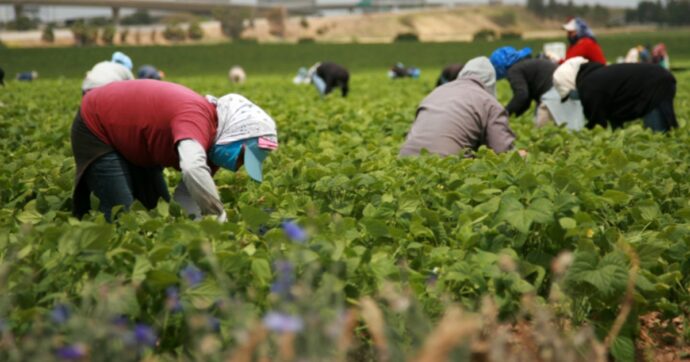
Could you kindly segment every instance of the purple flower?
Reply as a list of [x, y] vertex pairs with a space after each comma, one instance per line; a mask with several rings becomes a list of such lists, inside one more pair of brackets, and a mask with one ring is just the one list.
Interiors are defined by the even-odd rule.
[[180, 300], [178, 287], [171, 286], [166, 289], [166, 298], [165, 305], [167, 309], [172, 312], [178, 312], [182, 310], [182, 306]]
[[60, 348], [56, 352], [56, 356], [63, 360], [79, 360], [85, 358], [87, 355], [87, 348], [82, 344], [75, 344], [73, 345], [67, 346]]
[[282, 226], [283, 230], [286, 236], [293, 241], [300, 243], [302, 243], [306, 241], [308, 237], [307, 233], [297, 224], [291, 221], [283, 221]]
[[263, 319], [263, 323], [265, 327], [272, 331], [284, 333], [285, 332], [298, 332], [302, 330], [304, 325], [302, 318], [298, 316], [294, 316], [278, 312], [272, 311], [267, 314]]
[[272, 284], [271, 289], [272, 292], [280, 295], [286, 298], [290, 296], [290, 291], [294, 282], [294, 275], [293, 277], [294, 268], [292, 264], [288, 261], [283, 260], [279, 261], [276, 261], [274, 265], [277, 277], [276, 281]]
[[146, 346], [155, 347], [157, 340], [157, 336], [154, 330], [150, 326], [143, 324], [137, 324], [134, 329], [134, 338], [137, 344]]
[[195, 286], [199, 284], [203, 281], [204, 277], [204, 273], [199, 269], [195, 266], [189, 263], [180, 273], [181, 277], [191, 286]]
[[54, 307], [50, 314], [51, 318], [52, 321], [58, 324], [64, 324], [70, 317], [70, 311], [68, 307], [66, 305], [62, 304], [58, 304], [58, 305]]

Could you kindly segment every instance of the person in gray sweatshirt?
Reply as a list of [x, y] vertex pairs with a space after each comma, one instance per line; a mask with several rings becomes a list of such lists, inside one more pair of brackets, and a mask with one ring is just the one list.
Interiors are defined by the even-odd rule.
[[400, 156], [419, 155], [424, 148], [433, 154], [444, 156], [461, 154], [466, 157], [473, 157], [473, 152], [483, 145], [487, 146], [497, 153], [512, 150], [515, 136], [508, 123], [508, 115], [504, 108], [496, 99], [496, 71], [487, 57], [478, 57], [467, 62], [457, 79], [436, 88], [418, 106], [415, 120], [400, 151]]

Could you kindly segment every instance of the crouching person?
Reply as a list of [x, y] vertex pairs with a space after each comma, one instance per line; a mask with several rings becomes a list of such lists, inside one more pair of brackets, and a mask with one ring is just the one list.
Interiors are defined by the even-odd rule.
[[606, 66], [589, 61], [581, 57], [577, 57], [568, 60], [556, 70], [553, 77], [554, 87], [563, 101], [573, 96], [579, 97], [587, 120], [586, 128], [593, 129], [597, 124], [605, 128], [609, 122], [613, 129], [621, 128], [625, 122], [643, 118], [645, 127], [658, 131], [665, 132], [678, 127], [673, 102], [676, 91], [676, 81], [673, 75], [665, 69], [653, 64], [617, 64]]
[[349, 92], [349, 73], [347, 69], [340, 65], [330, 62], [316, 63], [309, 71], [309, 75], [312, 82], [322, 96], [328, 95], [330, 93], [336, 88], [341, 88], [342, 97], [346, 97]]
[[443, 156], [462, 154], [469, 158], [481, 145], [485, 145], [498, 153], [512, 150], [515, 136], [508, 124], [508, 115], [501, 104], [496, 100], [496, 77], [494, 68], [487, 57], [478, 57], [469, 61], [459, 74], [457, 79], [436, 88], [422, 101], [417, 109], [416, 119], [400, 152], [400, 156], [418, 155], [424, 148], [431, 153]]
[[225, 221], [227, 217], [212, 177], [219, 167], [235, 171], [244, 166], [249, 176], [256, 181], [262, 181], [262, 163], [270, 151], [277, 148], [277, 133], [274, 121], [263, 110], [240, 95], [230, 94], [220, 98], [204, 97], [185, 87], [173, 83], [151, 80], [133, 80], [125, 82], [117, 82], [91, 90], [85, 96], [73, 123], [71, 133], [72, 147], [77, 166], [73, 202], [73, 214], [80, 218], [90, 210], [90, 195], [92, 191], [100, 201], [100, 209], [108, 220], [112, 220], [111, 209], [119, 204], [128, 208], [136, 199], [149, 209], [155, 207], [159, 199], [169, 201], [170, 197], [163, 173], [165, 166], [181, 170], [182, 179], [173, 196], [192, 216], [213, 215], [220, 221]]
[[131, 71], [133, 64], [130, 58], [122, 52], [114, 52], [110, 61], [103, 61], [96, 64], [87, 74], [82, 83], [82, 94], [84, 94], [90, 90], [99, 87], [118, 81], [133, 80], [134, 77]]

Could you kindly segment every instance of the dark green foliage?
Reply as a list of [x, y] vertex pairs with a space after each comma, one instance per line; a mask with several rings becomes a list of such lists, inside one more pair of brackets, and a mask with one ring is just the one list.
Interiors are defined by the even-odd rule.
[[130, 15], [121, 18], [120, 23], [123, 25], [148, 25], [154, 23], [155, 18], [154, 20], [150, 15], [148, 11], [144, 10], [137, 10], [136, 12]]
[[101, 41], [105, 44], [109, 45], [113, 44], [114, 40], [115, 40], [116, 30], [115, 26], [111, 25], [108, 25], [101, 29]]
[[[510, 45], [519, 48], [528, 46], [537, 52], [546, 40], [500, 40], [492, 42], [457, 43], [429, 43], [419, 42], [387, 44], [302, 44], [299, 48], [289, 44], [257, 44], [256, 39], [244, 39], [231, 44], [191, 45], [174, 47], [160, 46], [139, 47], [135, 46], [70, 48], [21, 49], [17, 48], [0, 48], [0, 58], [4, 69], [37, 69], [43, 78], [68, 77], [82, 77], [84, 71], [103, 59], [108, 58], [116, 50], [122, 50], [136, 60], [137, 64], [154, 63], [169, 74], [200, 75], [227, 74], [228, 64], [241, 64], [248, 73], [293, 73], [300, 67], [323, 59], [325, 54], [331, 59], [343, 64], [353, 71], [389, 69], [391, 63], [399, 60], [438, 72], [445, 65], [452, 62], [464, 62], [478, 55], [488, 55], [499, 46]], [[690, 32], [680, 30], [676, 31], [625, 34], [602, 36], [597, 38], [608, 58], [613, 59], [618, 55], [624, 56], [632, 45], [639, 44], [655, 44], [663, 41], [667, 46], [674, 66], [681, 65], [690, 58]], [[137, 32], [131, 35], [136, 43]], [[565, 41], [559, 37], [556, 41]]]
[[175, 42], [177, 41], [181, 41], [185, 40], [187, 36], [187, 32], [178, 24], [167, 24], [163, 32], [163, 37], [167, 40]]
[[396, 36], [394, 40], [395, 43], [404, 42], [419, 42], [419, 38], [417, 34], [412, 32], [408, 32], [404, 33], [401, 33]]
[[41, 38], [44, 42], [50, 43], [54, 42], [55, 38], [54, 33], [54, 26], [51, 24], [49, 24], [44, 27]]
[[482, 29], [478, 31], [473, 35], [473, 40], [476, 41], [491, 41], [497, 39], [497, 34], [495, 33], [497, 32], [492, 29]]
[[194, 22], [189, 25], [187, 32], [187, 34], [188, 38], [192, 40], [199, 40], [203, 39], [204, 35], [204, 32], [199, 23], [200, 22]]

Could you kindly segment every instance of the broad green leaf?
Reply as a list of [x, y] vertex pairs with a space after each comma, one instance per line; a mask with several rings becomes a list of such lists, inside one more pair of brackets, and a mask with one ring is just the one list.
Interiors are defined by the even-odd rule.
[[272, 275], [270, 266], [269, 262], [265, 259], [260, 258], [256, 258], [252, 260], [251, 265], [252, 276], [256, 279], [257, 283], [261, 286], [266, 286], [271, 279]]
[[145, 280], [147, 274], [152, 268], [150, 261], [146, 257], [142, 256], [137, 256], [135, 260], [134, 268], [133, 269], [131, 279], [134, 284], [138, 284]]

